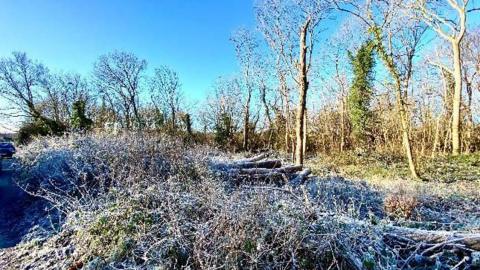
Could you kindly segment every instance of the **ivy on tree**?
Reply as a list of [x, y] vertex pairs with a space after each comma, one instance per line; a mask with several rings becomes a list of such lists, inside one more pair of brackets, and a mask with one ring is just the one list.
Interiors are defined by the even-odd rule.
[[354, 78], [349, 93], [348, 98], [349, 116], [352, 126], [352, 134], [355, 140], [361, 145], [366, 144], [370, 133], [373, 115], [370, 109], [370, 104], [373, 94], [372, 84], [373, 78], [373, 70], [375, 65], [374, 52], [374, 43], [370, 40], [362, 44], [354, 56], [350, 51], [349, 56], [353, 70]]
[[77, 100], [79, 101], [74, 102], [72, 106], [71, 126], [73, 129], [82, 130], [86, 130], [90, 129], [93, 124], [93, 122], [91, 119], [87, 118], [85, 112], [86, 102], [82, 100]]
[[215, 142], [222, 146], [226, 146], [233, 136], [234, 130], [232, 118], [226, 113], [222, 113], [220, 116], [218, 121], [215, 126]]

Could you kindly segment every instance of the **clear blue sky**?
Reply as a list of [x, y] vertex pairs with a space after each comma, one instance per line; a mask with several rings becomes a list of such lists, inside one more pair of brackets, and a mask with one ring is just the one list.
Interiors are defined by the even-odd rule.
[[3, 0], [0, 9], [0, 56], [7, 56], [13, 51], [24, 51], [32, 58], [37, 59], [46, 64], [53, 71], [76, 71], [86, 75], [90, 74], [94, 62], [98, 56], [116, 49], [130, 51], [147, 60], [150, 69], [163, 64], [170, 66], [178, 72], [181, 78], [184, 90], [189, 98], [200, 99], [217, 76], [234, 72], [237, 67], [234, 50], [229, 40], [232, 31], [242, 26], [251, 28], [254, 24], [253, 0], [100, 0]]

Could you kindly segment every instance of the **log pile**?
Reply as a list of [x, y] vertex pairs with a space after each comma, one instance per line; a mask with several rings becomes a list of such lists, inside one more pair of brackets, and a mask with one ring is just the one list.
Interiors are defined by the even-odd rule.
[[241, 182], [262, 182], [275, 183], [281, 185], [289, 184], [294, 185], [300, 185], [307, 179], [311, 172], [311, 170], [300, 165], [294, 165], [285, 163], [278, 159], [269, 159], [267, 154], [261, 154], [250, 158], [242, 159], [227, 163], [220, 163], [215, 165], [216, 169], [222, 171]]
[[401, 265], [403, 269], [409, 269], [421, 266], [442, 269], [480, 269], [480, 233], [467, 233], [451, 231], [434, 231], [417, 229], [392, 226], [390, 226], [384, 234], [384, 241], [390, 246], [395, 248], [404, 259]]
[[[480, 233], [469, 233], [453, 231], [440, 231], [416, 229], [382, 224], [384, 225], [373, 225], [378, 233], [383, 236], [383, 242], [379, 247], [383, 250], [378, 250], [378, 254], [383, 254], [385, 245], [394, 250], [397, 255], [398, 269], [480, 269]], [[288, 164], [279, 159], [270, 159], [267, 154], [261, 154], [253, 157], [224, 163], [215, 163], [215, 169], [227, 174], [230, 180], [234, 180], [238, 183], [250, 183], [255, 184], [272, 183], [282, 185], [301, 186], [311, 174], [311, 169], [296, 165]], [[364, 220], [341, 217], [336, 217], [353, 226], [373, 226]], [[362, 258], [356, 257], [352, 254], [350, 260], [351, 269], [366, 269], [362, 262]], [[303, 189], [296, 190], [280, 188], [293, 194]], [[334, 213], [327, 214], [335, 217]], [[302, 196], [297, 197], [302, 201]]]

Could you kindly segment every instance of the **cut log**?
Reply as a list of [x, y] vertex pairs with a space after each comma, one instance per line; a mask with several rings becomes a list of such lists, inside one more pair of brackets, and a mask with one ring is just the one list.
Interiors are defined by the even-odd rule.
[[282, 166], [282, 162], [279, 160], [267, 160], [265, 161], [249, 162], [237, 163], [231, 164], [230, 167], [235, 168], [247, 169], [250, 168], [266, 168], [270, 169], [275, 168], [279, 168]]
[[[304, 182], [305, 178], [311, 173], [310, 169], [304, 169], [302, 172], [303, 166], [299, 165], [289, 165], [283, 166], [282, 161], [278, 159], [266, 159], [267, 154], [262, 154], [257, 156], [250, 158], [229, 162], [231, 163], [216, 163], [213, 167], [217, 170], [227, 172], [231, 177], [235, 177], [237, 181], [244, 177], [247, 181], [252, 178], [259, 179], [270, 180], [279, 178], [283, 179], [282, 186], [290, 181], [290, 183], [300, 184]], [[293, 178], [293, 182], [289, 180]]]
[[[480, 251], [480, 233], [471, 233], [473, 234], [455, 232], [449, 231], [429, 231], [425, 230], [401, 227], [396, 227], [392, 226], [388, 228], [388, 232], [387, 236], [394, 238], [401, 236], [404, 241], [407, 240], [414, 242], [422, 243], [439, 244], [438, 248], [445, 245], [460, 245], [469, 249], [477, 251]], [[434, 248], [430, 247], [431, 252], [436, 249]]]
[[308, 168], [306, 168], [302, 170], [295, 178], [290, 181], [291, 185], [296, 186], [303, 184], [306, 178], [311, 174], [311, 170]]
[[293, 173], [302, 169], [302, 166], [298, 165], [299, 166], [294, 165], [296, 166], [289, 166], [278, 168], [268, 169], [270, 168], [257, 168], [237, 169], [233, 169], [229, 170], [229, 173], [234, 174], [242, 174], [251, 175], [255, 174], [259, 175], [280, 174], [288, 174]]
[[286, 166], [279, 169], [280, 170], [284, 171], [286, 173], [292, 173], [302, 170], [303, 166], [301, 165], [289, 165], [291, 166]]
[[267, 154], [265, 153], [263, 153], [256, 156], [249, 158], [241, 159], [233, 162], [233, 164], [236, 164], [247, 163], [259, 161], [266, 158], [267, 156]]

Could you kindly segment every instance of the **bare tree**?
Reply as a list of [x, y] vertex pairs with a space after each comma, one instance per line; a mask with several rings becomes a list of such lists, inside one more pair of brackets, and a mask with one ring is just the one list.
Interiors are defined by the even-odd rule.
[[156, 107], [156, 108], [161, 110], [161, 108], [168, 110], [166, 113], [170, 114], [170, 118], [172, 131], [176, 129], [176, 123], [177, 113], [180, 109], [180, 105], [182, 97], [181, 86], [179, 78], [177, 73], [173, 70], [165, 66], [160, 66], [162, 67], [156, 69], [153, 77], [150, 82], [150, 89], [152, 102]]
[[272, 91], [273, 87], [271, 85], [272, 70], [271, 59], [270, 54], [264, 53], [260, 53], [256, 62], [257, 67], [255, 71], [258, 78], [258, 82], [260, 102], [263, 107], [264, 111], [264, 119], [268, 128], [267, 148], [272, 148], [273, 140], [274, 133], [276, 129], [272, 117], [272, 112], [277, 103], [278, 95]]
[[246, 94], [244, 108], [243, 131], [243, 149], [248, 150], [250, 127], [250, 106], [253, 90], [254, 90], [258, 64], [257, 61], [260, 57], [257, 53], [258, 44], [252, 33], [243, 28], [238, 30], [232, 35], [231, 40], [234, 44], [237, 57], [241, 67], [242, 78], [243, 84], [246, 89]]
[[210, 116], [216, 119], [210, 123], [214, 123], [219, 119], [222, 114], [226, 114], [233, 120], [235, 128], [241, 121], [241, 117], [243, 109], [242, 103], [243, 105], [242, 99], [239, 99], [239, 96], [241, 96], [241, 92], [239, 80], [237, 77], [232, 77], [228, 78], [220, 77], [215, 82], [213, 86], [213, 95], [209, 97]]
[[50, 116], [54, 119], [67, 125], [71, 117], [71, 110], [74, 102], [78, 101], [82, 101], [89, 105], [93, 98], [88, 82], [81, 75], [73, 73], [59, 73], [51, 76], [48, 84], [46, 88], [45, 110], [45, 114]]
[[462, 76], [461, 53], [461, 43], [465, 35], [467, 24], [467, 14], [471, 11], [475, 11], [476, 9], [468, 9], [470, 0], [447, 0], [437, 1], [415, 0], [410, 6], [420, 14], [422, 19], [426, 23], [442, 38], [450, 43], [452, 51], [453, 69], [451, 69], [455, 81], [455, 85], [452, 103], [452, 121], [451, 125], [452, 141], [452, 154], [456, 155], [460, 154], [461, 148], [460, 134], [461, 126], [461, 108]]
[[466, 105], [465, 103], [466, 111], [467, 125], [465, 131], [465, 152], [470, 153], [472, 150], [472, 142], [474, 130], [474, 121], [472, 105], [473, 105], [474, 87], [479, 84], [480, 74], [480, 27], [475, 30], [467, 33], [462, 43], [462, 76], [465, 83], [465, 88], [467, 96]]
[[120, 108], [123, 115], [124, 123], [127, 128], [131, 128], [131, 122], [132, 114], [138, 125], [142, 125], [139, 108], [140, 84], [142, 74], [145, 70], [147, 65], [146, 61], [140, 59], [132, 53], [115, 51], [115, 52], [100, 56], [94, 67], [94, 75], [98, 86], [102, 95], [104, 95], [111, 105]]
[[305, 144], [305, 133], [306, 105], [307, 95], [309, 87], [309, 79], [308, 74], [311, 68], [313, 51], [317, 36], [319, 23], [325, 18], [329, 11], [329, 2], [320, 0], [300, 1], [302, 0], [265, 0], [259, 2], [256, 9], [257, 19], [260, 25], [260, 29], [266, 38], [270, 46], [278, 56], [279, 60], [283, 62], [296, 85], [298, 90], [298, 103], [295, 117], [296, 121], [295, 132], [296, 136], [295, 155], [295, 164], [303, 164]]
[[12, 58], [2, 58], [0, 61], [0, 81], [1, 85], [0, 90], [0, 94], [9, 104], [13, 105], [10, 109], [20, 112], [20, 115], [34, 118], [38, 118], [42, 117], [42, 112], [38, 105], [45, 99], [49, 73], [47, 68], [41, 64], [28, 58], [26, 54], [21, 52], [14, 52]]
[[217, 141], [221, 146], [229, 146], [227, 147], [234, 150], [238, 147], [235, 142], [235, 133], [239, 130], [239, 126], [242, 121], [243, 106], [244, 102], [241, 97], [241, 91], [240, 82], [238, 77], [218, 77], [212, 87], [212, 91], [208, 96], [205, 104], [201, 108], [198, 114], [203, 125], [204, 131], [213, 131]]

